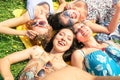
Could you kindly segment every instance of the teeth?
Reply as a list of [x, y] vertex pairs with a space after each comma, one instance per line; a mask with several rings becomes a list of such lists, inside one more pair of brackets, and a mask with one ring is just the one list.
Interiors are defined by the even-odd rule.
[[65, 43], [63, 41], [59, 41], [58, 43], [63, 46], [65, 46]]
[[85, 37], [88, 33], [87, 29], [85, 33], [84, 31], [84, 35]]

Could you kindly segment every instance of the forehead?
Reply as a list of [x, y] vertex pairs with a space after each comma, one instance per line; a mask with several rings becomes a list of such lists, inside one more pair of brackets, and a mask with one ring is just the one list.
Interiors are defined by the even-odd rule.
[[74, 36], [73, 32], [69, 29], [62, 29], [62, 31], [61, 29], [59, 33], [64, 33], [66, 35], [74, 37], [72, 36]]
[[80, 28], [82, 26], [86, 26], [82, 23], [77, 23], [73, 25], [73, 28]]

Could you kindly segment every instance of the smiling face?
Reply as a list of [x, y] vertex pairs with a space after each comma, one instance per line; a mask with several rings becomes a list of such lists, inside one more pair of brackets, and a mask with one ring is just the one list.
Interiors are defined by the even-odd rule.
[[84, 1], [78, 0], [68, 3], [65, 7], [65, 10], [75, 10], [79, 12], [80, 13], [79, 22], [83, 21], [87, 18], [88, 12], [88, 6], [87, 5]]
[[79, 21], [80, 15], [79, 11], [75, 10], [65, 10], [67, 11], [63, 11], [60, 15], [59, 17], [60, 21], [61, 24], [67, 26], [71, 26], [77, 22]]
[[75, 34], [76, 32], [76, 37], [79, 42], [84, 42], [89, 39], [92, 35], [92, 30], [87, 26], [81, 23], [78, 23], [73, 26], [74, 30]]
[[58, 52], [64, 52], [70, 48], [73, 42], [74, 36], [73, 32], [69, 29], [63, 29], [59, 31], [55, 37], [53, 41], [53, 48]]

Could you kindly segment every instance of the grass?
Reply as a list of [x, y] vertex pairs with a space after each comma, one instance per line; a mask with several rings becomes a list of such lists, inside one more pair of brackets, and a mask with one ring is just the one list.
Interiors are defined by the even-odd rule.
[[[8, 35], [4, 34], [0, 34], [0, 58], [4, 57], [5, 56], [14, 52], [19, 51], [25, 49], [24, 45], [21, 41], [18, 36]], [[25, 4], [26, 0], [0, 0], [0, 22], [10, 18], [12, 18], [15, 16], [11, 13], [16, 9], [20, 9], [23, 8], [21, 9], [25, 8], [26, 5]], [[27, 61], [25, 61], [15, 64], [12, 65], [11, 68], [12, 73], [15, 78], [17, 77], [18, 73], [22, 70], [25, 65]], [[3, 80], [1, 76], [0, 75], [0, 80]], [[56, 1], [58, 0], [54, 0], [52, 1]], [[16, 78], [15, 80], [17, 80]]]
[[[14, 52], [19, 51], [25, 49], [24, 45], [21, 41], [18, 36], [9, 35], [1, 34], [0, 35], [0, 58], [4, 57], [5, 56]], [[13, 10], [18, 9], [25, 8], [25, 3], [24, 5], [25, 1], [21, 0], [0, 0], [0, 22], [10, 18], [12, 18], [15, 16], [12, 14]], [[11, 66], [11, 70], [15, 78], [17, 75], [25, 65], [26, 64], [26, 60], [25, 62], [18, 63]], [[0, 79], [1, 80], [3, 80], [1, 76]]]
[[[4, 57], [5, 56], [14, 52], [19, 51], [25, 49], [24, 45], [21, 41], [18, 36], [9, 35], [1, 34], [0, 35], [0, 58]], [[15, 16], [12, 14], [13, 10], [18, 9], [25, 8], [25, 4], [26, 0], [0, 0], [0, 22], [10, 18], [12, 18]], [[23, 68], [26, 64], [27, 61], [23, 61], [23, 62], [18, 63], [11, 66], [11, 70], [14, 77], [17, 77], [18, 74]], [[1, 80], [3, 80], [1, 76], [0, 79]], [[57, 0], [52, 0], [55, 1]]]

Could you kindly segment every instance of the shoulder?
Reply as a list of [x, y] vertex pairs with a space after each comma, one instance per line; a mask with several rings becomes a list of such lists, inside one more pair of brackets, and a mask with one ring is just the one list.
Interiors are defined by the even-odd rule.
[[42, 47], [38, 46], [34, 46], [30, 49], [32, 49], [31, 52], [31, 58], [38, 58], [43, 54], [48, 54], [46, 52]]
[[84, 57], [85, 56], [83, 51], [79, 49], [77, 50], [75, 50], [72, 55], [72, 57]]

